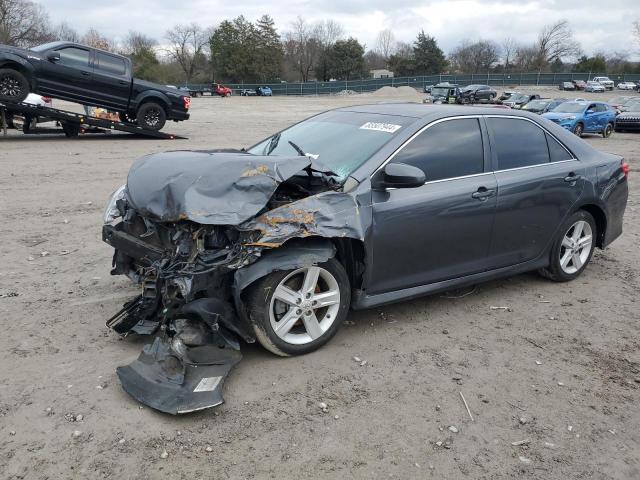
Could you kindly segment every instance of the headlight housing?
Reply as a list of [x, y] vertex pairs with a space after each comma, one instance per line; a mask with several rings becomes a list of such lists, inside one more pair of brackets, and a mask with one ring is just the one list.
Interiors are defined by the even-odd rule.
[[104, 223], [110, 223], [122, 215], [117, 207], [117, 201], [125, 198], [126, 192], [126, 184], [118, 188], [111, 196], [108, 202], [103, 215], [103, 219]]

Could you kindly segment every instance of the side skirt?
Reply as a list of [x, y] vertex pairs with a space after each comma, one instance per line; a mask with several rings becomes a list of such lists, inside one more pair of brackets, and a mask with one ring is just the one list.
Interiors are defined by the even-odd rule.
[[400, 290], [372, 295], [367, 295], [365, 291], [361, 290], [354, 291], [352, 298], [351, 308], [354, 310], [366, 309], [386, 304], [413, 299], [423, 296], [433, 294], [452, 289], [506, 277], [546, 267], [548, 264], [548, 252], [545, 251], [544, 255], [536, 259], [520, 264], [514, 266], [510, 266], [466, 276]]

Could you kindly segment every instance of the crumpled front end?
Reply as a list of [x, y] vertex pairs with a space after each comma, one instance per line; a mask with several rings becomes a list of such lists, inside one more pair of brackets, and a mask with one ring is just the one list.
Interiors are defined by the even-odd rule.
[[[308, 157], [266, 158], [234, 152], [171, 152], [142, 158], [132, 167], [126, 186], [111, 203], [103, 228], [103, 240], [115, 249], [111, 274], [127, 276], [140, 287], [140, 294], [107, 321], [107, 326], [121, 334], [133, 333], [154, 335], [135, 362], [117, 371], [124, 389], [139, 401], [164, 412], [177, 414], [217, 405], [222, 402], [221, 390], [224, 379], [240, 358], [239, 339], [255, 342], [255, 333], [241, 302], [240, 289], [247, 286], [246, 275], [239, 287], [237, 272], [254, 264], [268, 251], [281, 247], [286, 241], [311, 236], [363, 238], [357, 224], [358, 210], [354, 200], [347, 194], [331, 190], [336, 185], [312, 166]], [[323, 244], [316, 255], [326, 255], [327, 247]], [[300, 261], [314, 257], [304, 250]], [[274, 263], [265, 272], [279, 268]], [[299, 209], [291, 207], [301, 202]]]

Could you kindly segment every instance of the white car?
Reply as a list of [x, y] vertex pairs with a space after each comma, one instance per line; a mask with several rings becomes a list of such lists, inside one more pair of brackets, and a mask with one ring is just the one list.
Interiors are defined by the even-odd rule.
[[588, 81], [585, 90], [585, 92], [605, 92], [605, 86], [600, 83], [596, 81]]
[[596, 76], [598, 77], [594, 77], [592, 81], [599, 83], [606, 89], [611, 90], [613, 90], [614, 86], [614, 82], [608, 77], [604, 76]]
[[636, 86], [637, 85], [633, 82], [622, 82], [617, 85], [617, 87], [618, 89], [623, 90], [635, 90]]

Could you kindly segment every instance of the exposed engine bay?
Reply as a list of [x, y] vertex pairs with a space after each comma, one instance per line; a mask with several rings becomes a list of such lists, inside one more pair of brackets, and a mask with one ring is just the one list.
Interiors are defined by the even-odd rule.
[[[117, 372], [124, 389], [136, 399], [158, 410], [175, 415], [222, 404], [222, 383], [232, 367], [241, 359], [239, 339], [249, 342], [256, 341], [250, 317], [242, 303], [241, 291], [259, 276], [287, 265], [301, 265], [333, 256], [333, 247], [307, 240], [304, 246], [296, 247], [295, 238], [343, 236], [362, 238], [355, 199], [344, 193], [332, 174], [305, 157], [259, 157], [235, 151], [213, 152], [170, 152], [143, 157], [132, 166], [126, 186], [115, 193], [105, 213], [103, 240], [115, 249], [112, 275], [125, 275], [140, 287], [141, 293], [107, 321], [107, 326], [120, 334], [154, 335], [138, 359], [128, 366], [118, 368]], [[273, 255], [286, 242], [293, 261]], [[341, 213], [339, 219], [334, 218], [332, 211]]]

